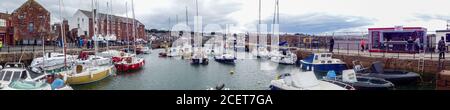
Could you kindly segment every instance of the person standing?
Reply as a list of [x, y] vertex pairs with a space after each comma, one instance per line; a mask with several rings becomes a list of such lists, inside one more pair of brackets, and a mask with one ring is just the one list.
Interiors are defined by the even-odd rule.
[[363, 39], [361, 39], [360, 44], [362, 53], [363, 51], [364, 53], [365, 47], [365, 40]]
[[408, 52], [411, 53], [412, 51], [413, 46], [414, 42], [412, 38], [413, 37], [409, 37], [408, 41], [407, 39], [407, 44]]
[[0, 40], [0, 52], [2, 50], [3, 46], [3, 42], [4, 41]]
[[420, 44], [420, 39], [419, 38], [415, 38], [417, 39], [413, 42], [415, 43], [414, 46], [415, 50], [414, 48], [415, 51], [419, 51], [419, 53], [422, 47], [421, 42]]
[[334, 38], [331, 38], [329, 44], [330, 42], [330, 45], [329, 52], [333, 53], [334, 46], [335, 40], [334, 42]]
[[444, 37], [441, 37], [441, 39], [438, 44], [439, 55], [439, 59], [445, 59], [445, 51], [446, 49], [445, 44]]

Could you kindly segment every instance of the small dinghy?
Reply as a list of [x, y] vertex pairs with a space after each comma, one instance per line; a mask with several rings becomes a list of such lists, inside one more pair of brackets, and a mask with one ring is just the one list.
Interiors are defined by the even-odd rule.
[[[270, 86], [268, 87], [272, 90], [354, 90], [354, 88], [349, 85], [342, 83], [338, 83], [340, 82], [333, 83], [321, 80], [318, 80], [314, 73], [315, 72], [310, 71], [304, 72], [300, 72], [300, 70], [294, 70], [293, 72], [280, 75], [276, 80], [272, 80]], [[347, 86], [342, 86], [345, 85]]]
[[206, 89], [209, 90], [231, 90], [229, 88], [225, 88], [225, 84], [221, 84], [219, 85], [215, 86], [217, 87]]
[[342, 76], [336, 76], [336, 74], [334, 71], [330, 71], [324, 79], [326, 81], [327, 81], [331, 82], [336, 81], [348, 84], [352, 86], [357, 90], [393, 90], [394, 88], [394, 84], [386, 80], [379, 78], [372, 77], [356, 76], [356, 72], [352, 69], [350, 70], [344, 70], [342, 74]]
[[387, 80], [397, 85], [412, 84], [417, 84], [421, 78], [421, 77], [418, 73], [405, 71], [399, 70], [392, 70], [384, 69], [383, 63], [378, 61], [373, 63], [371, 68], [369, 69], [365, 68], [361, 65], [354, 66], [360, 68], [355, 71], [359, 74], [356, 75], [362, 76], [379, 78]]

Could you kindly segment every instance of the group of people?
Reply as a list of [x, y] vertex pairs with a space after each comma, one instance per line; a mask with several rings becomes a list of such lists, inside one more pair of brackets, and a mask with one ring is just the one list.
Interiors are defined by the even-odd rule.
[[[410, 52], [412, 51], [416, 51], [416, 49], [419, 49], [423, 47], [420, 44], [420, 40], [418, 39], [413, 40], [411, 37], [407, 40], [407, 48]], [[441, 39], [438, 43], [438, 47], [437, 48], [439, 52], [439, 59], [445, 59], [445, 53], [447, 50], [446, 42], [444, 38], [445, 37], [441, 37]], [[334, 49], [334, 45], [335, 43], [334, 38], [331, 38], [329, 42], [329, 52], [331, 52], [332, 53]], [[362, 51], [366, 50], [366, 43], [364, 39], [363, 38], [360, 42], [361, 50]]]

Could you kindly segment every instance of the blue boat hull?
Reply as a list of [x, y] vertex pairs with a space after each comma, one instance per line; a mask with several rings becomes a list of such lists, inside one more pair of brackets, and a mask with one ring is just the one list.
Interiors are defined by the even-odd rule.
[[338, 74], [342, 74], [342, 71], [347, 69], [347, 68], [346, 64], [314, 64], [302, 62], [300, 62], [301, 66], [301, 69], [304, 70], [308, 71], [312, 71], [313, 67], [314, 68], [314, 72], [317, 73], [325, 73], [332, 70], [336, 72]]

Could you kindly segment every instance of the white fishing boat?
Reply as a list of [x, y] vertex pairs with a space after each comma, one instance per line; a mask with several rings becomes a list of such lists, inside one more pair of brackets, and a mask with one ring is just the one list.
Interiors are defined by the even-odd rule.
[[72, 90], [72, 88], [68, 85], [64, 84], [64, 80], [59, 86], [52, 89], [52, 88], [48, 82], [47, 78], [48, 74], [31, 72], [26, 69], [23, 63], [6, 63], [4, 69], [0, 70], [0, 90], [54, 90]]
[[205, 65], [209, 64], [209, 60], [208, 56], [201, 48], [197, 48], [192, 55], [191, 62], [191, 64], [196, 65], [200, 64]]
[[260, 47], [258, 48], [254, 48], [252, 51], [252, 55], [257, 57], [258, 58], [264, 59], [268, 59], [270, 58], [270, 54], [266, 47]]
[[282, 51], [280, 54], [279, 51], [277, 55], [276, 53], [271, 55], [270, 59], [271, 61], [276, 63], [288, 65], [292, 65], [296, 64], [297, 58], [296, 54], [293, 53], [287, 50], [288, 51]]
[[349, 90], [345, 88], [335, 84], [329, 82], [318, 80], [314, 72], [309, 71], [307, 72], [302, 72], [301, 73], [299, 69], [297, 69], [293, 71], [293, 72], [280, 75], [277, 79], [278, 80], [272, 80], [271, 82], [270, 89], [273, 90]]
[[15, 81], [19, 80], [34, 81], [41, 79], [45, 77], [45, 74], [41, 73], [32, 73], [28, 71], [23, 63], [6, 63], [4, 67], [5, 67], [4, 69], [0, 70], [0, 88], [6, 87], [8, 85], [12, 82]]
[[143, 46], [145, 47], [141, 47], [140, 50], [145, 54], [151, 54], [151, 51], [149, 47]]
[[[43, 56], [46, 58], [40, 57], [33, 59], [29, 67], [32, 69], [30, 70], [34, 72], [41, 73], [43, 69], [44, 68], [46, 69], [44, 70], [50, 71], [62, 68], [65, 66], [65, 58], [64, 54], [60, 53], [47, 53]], [[66, 58], [66, 63], [69, 65], [73, 64], [74, 62], [77, 58], [77, 56], [71, 55], [66, 55], [67, 59]], [[43, 60], [43, 59], [45, 59], [45, 64]]]

